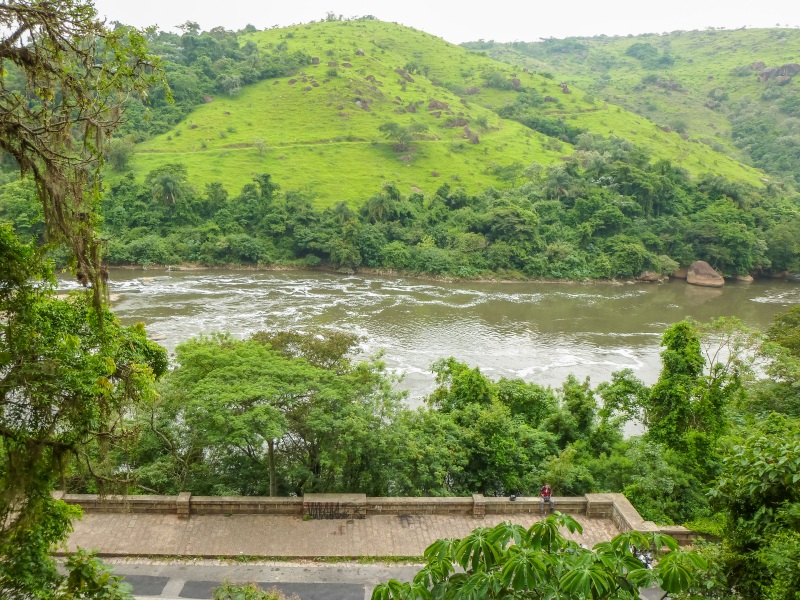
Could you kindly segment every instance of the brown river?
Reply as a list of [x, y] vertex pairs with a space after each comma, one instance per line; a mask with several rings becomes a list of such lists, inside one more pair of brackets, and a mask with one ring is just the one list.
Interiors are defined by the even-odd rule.
[[[239, 337], [264, 329], [311, 329], [325, 326], [362, 335], [364, 356], [384, 351], [384, 359], [390, 370], [403, 377], [399, 387], [409, 390], [412, 405], [434, 387], [430, 365], [436, 358], [451, 356], [479, 368], [491, 378], [515, 377], [557, 387], [570, 372], [582, 379], [588, 375], [594, 385], [609, 378], [612, 372], [630, 367], [646, 383], [654, 383], [660, 369], [659, 340], [665, 328], [688, 315], [698, 320], [735, 315], [752, 327], [767, 328], [774, 315], [800, 302], [800, 283], [766, 279], [749, 284], [729, 283], [722, 289], [699, 288], [678, 280], [666, 284], [552, 283], [445, 283], [409, 278], [358, 275], [353, 276], [303, 271], [209, 271], [113, 270], [110, 284], [114, 310], [125, 324], [145, 322], [149, 333], [172, 352], [177, 344], [200, 333], [226, 330]], [[73, 286], [63, 282], [63, 290]]]

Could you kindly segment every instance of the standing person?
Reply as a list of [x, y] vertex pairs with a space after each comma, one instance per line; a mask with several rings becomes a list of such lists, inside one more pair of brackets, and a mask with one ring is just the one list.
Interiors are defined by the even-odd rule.
[[554, 510], [554, 502], [552, 496], [552, 491], [551, 487], [548, 482], [542, 487], [540, 491], [540, 512], [543, 513], [545, 512], [545, 502], [548, 502], [550, 506], [551, 512]]

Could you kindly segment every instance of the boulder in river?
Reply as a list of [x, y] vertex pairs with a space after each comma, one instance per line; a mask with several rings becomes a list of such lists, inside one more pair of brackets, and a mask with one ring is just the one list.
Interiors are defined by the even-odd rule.
[[747, 274], [743, 275], [739, 275], [735, 276], [735, 280], [738, 282], [749, 283], [753, 283], [754, 279], [751, 275]]
[[706, 287], [722, 287], [724, 284], [724, 278], [705, 261], [695, 261], [689, 268], [687, 272], [687, 283], [694, 285]]
[[686, 279], [688, 274], [688, 269], [684, 267], [681, 267], [672, 273], [671, 276], [672, 277], [680, 279]]

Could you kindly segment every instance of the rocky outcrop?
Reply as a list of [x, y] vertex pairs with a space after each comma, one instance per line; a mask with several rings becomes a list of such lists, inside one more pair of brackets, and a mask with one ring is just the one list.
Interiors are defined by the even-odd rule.
[[764, 69], [759, 73], [759, 81], [763, 83], [769, 79], [783, 77], [791, 77], [799, 73], [800, 73], [800, 64], [796, 63], [788, 63], [779, 67], [775, 67]]
[[705, 261], [697, 261], [689, 267], [687, 274], [687, 283], [694, 285], [706, 287], [722, 287], [724, 284], [724, 278], [717, 272]]
[[406, 81], [412, 83], [416, 82], [415, 81], [405, 70], [399, 67], [395, 68], [395, 72], [399, 75]]

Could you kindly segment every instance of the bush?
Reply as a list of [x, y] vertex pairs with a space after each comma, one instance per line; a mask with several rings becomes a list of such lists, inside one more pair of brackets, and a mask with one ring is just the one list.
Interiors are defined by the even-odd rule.
[[233, 583], [226, 581], [223, 584], [213, 590], [212, 596], [213, 600], [301, 600], [296, 596], [288, 597], [281, 591], [274, 587], [267, 590], [261, 589], [256, 583]]

